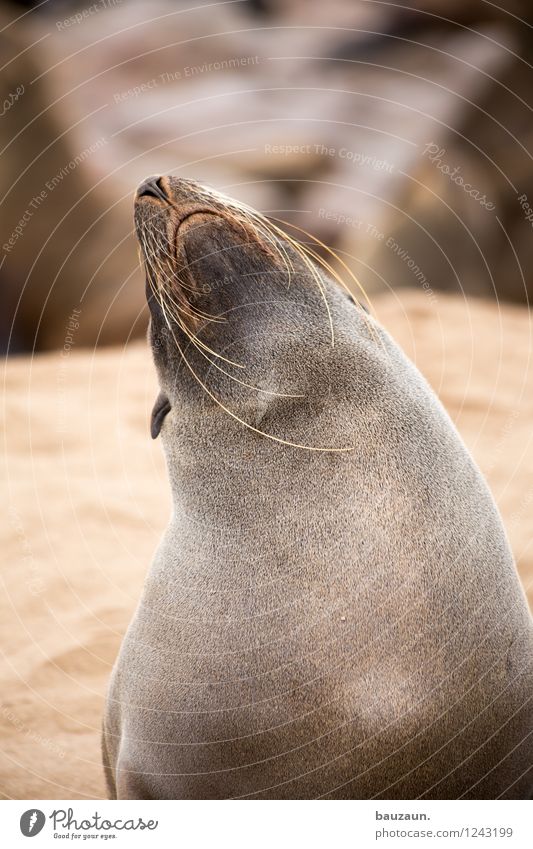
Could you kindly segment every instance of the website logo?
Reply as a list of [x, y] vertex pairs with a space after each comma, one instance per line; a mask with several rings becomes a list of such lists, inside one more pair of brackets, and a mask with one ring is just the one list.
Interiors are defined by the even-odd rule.
[[40, 809], [29, 809], [23, 813], [20, 819], [20, 829], [23, 835], [27, 837], [32, 837], [40, 833], [40, 832], [44, 826], [46, 819], [45, 815]]

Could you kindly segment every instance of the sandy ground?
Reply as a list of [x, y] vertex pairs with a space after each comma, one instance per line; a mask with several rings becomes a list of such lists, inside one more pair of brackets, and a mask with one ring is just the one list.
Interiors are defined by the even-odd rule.
[[[0, 631], [2, 658], [0, 669], [0, 792], [6, 798], [91, 798], [105, 795], [99, 748], [100, 722], [107, 677], [139, 594], [143, 577], [170, 510], [164, 465], [159, 444], [148, 437], [148, 417], [156, 392], [155, 376], [145, 344], [138, 342], [127, 347], [91, 353], [71, 352], [10, 361], [7, 368], [4, 410], [6, 497], [1, 541], [3, 556]], [[437, 295], [436, 299], [406, 290], [375, 302], [375, 312], [433, 384], [488, 479], [505, 521], [523, 581], [533, 603], [533, 408], [532, 329], [527, 309]]]

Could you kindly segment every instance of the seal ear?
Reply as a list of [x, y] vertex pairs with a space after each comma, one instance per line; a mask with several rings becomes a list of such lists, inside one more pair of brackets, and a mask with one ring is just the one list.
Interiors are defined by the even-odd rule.
[[165, 417], [171, 409], [170, 403], [166, 395], [162, 392], [160, 392], [154, 404], [151, 415], [151, 424], [150, 429], [152, 438], [156, 439], [159, 434]]

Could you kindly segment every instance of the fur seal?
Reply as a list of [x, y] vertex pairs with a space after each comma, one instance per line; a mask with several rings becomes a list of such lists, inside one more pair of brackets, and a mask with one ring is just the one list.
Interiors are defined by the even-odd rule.
[[134, 219], [145, 265], [151, 321], [149, 336], [161, 390], [152, 413], [152, 437], [161, 434], [173, 497], [173, 514], [150, 568], [141, 598], [113, 670], [104, 717], [103, 756], [110, 797], [172, 799], [268, 798], [527, 798], [533, 789], [532, 683], [533, 627], [502, 524], [485, 482], [435, 394], [376, 320], [360, 309], [331, 278], [322, 264], [261, 216], [192, 181], [167, 176], [149, 179], [137, 190]]

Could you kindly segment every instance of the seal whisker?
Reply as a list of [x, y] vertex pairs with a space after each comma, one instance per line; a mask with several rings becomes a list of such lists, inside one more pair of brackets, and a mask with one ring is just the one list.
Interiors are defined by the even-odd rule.
[[[216, 404], [236, 421], [248, 429], [275, 442], [282, 444], [286, 446], [312, 452], [327, 453], [347, 453], [355, 450], [355, 446], [335, 447], [311, 446], [286, 440], [263, 431], [247, 422], [231, 410], [218, 398], [214, 394], [200, 378], [188, 360], [172, 328], [171, 329], [172, 334], [181, 358], [199, 385]], [[292, 397], [305, 397], [303, 396], [289, 396]]]

